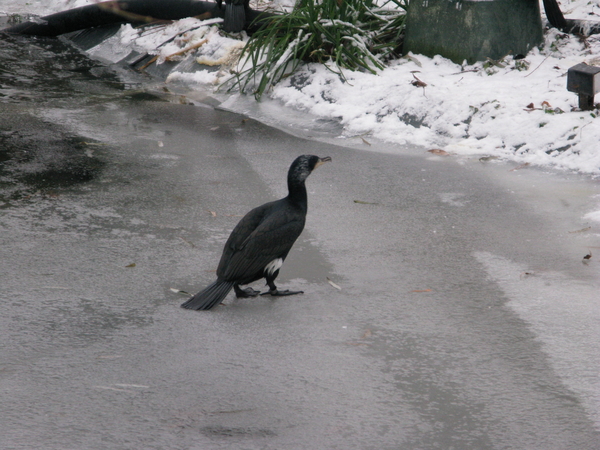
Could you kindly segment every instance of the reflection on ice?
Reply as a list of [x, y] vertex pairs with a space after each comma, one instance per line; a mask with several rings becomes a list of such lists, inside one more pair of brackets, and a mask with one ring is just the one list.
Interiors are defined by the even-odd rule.
[[579, 399], [600, 427], [600, 358], [598, 354], [598, 344], [600, 340], [600, 304], [597, 300], [600, 289], [600, 284], [583, 283], [564, 274], [553, 272], [537, 271], [499, 256], [484, 251], [473, 254], [485, 268], [492, 279], [496, 281], [509, 299], [507, 305], [532, 327], [533, 331], [543, 343], [543, 347], [549, 356], [556, 371], [570, 389], [579, 395]]

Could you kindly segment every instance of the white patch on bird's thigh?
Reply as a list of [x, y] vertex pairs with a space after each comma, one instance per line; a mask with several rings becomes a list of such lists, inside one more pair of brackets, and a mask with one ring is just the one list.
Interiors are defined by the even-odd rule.
[[264, 271], [268, 276], [272, 276], [278, 269], [280, 269], [283, 263], [283, 259], [281, 258], [276, 258], [266, 265]]

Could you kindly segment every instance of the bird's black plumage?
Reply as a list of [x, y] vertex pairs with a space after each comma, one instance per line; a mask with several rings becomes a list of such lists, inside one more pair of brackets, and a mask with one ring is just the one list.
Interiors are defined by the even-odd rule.
[[266, 277], [270, 295], [292, 295], [302, 291], [279, 291], [274, 283], [279, 271], [292, 246], [303, 230], [307, 211], [307, 194], [305, 184], [306, 179], [314, 169], [324, 162], [331, 161], [330, 157], [319, 158], [313, 155], [302, 155], [293, 162], [288, 172], [288, 195], [282, 199], [264, 204], [248, 212], [234, 228], [225, 245], [217, 270], [217, 280], [182, 305], [185, 309], [206, 310], [219, 304], [233, 287], [238, 298], [255, 296], [260, 293], [250, 288], [244, 290], [238, 287]]

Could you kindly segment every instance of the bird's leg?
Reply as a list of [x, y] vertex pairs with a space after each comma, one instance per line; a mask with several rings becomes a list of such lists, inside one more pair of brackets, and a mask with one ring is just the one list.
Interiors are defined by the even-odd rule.
[[291, 291], [289, 290], [279, 291], [274, 283], [274, 280], [272, 279], [267, 278], [267, 283], [269, 287], [269, 291], [261, 294], [261, 295], [282, 296], [286, 296], [299, 294], [303, 294], [305, 292], [301, 291]]
[[234, 290], [237, 298], [244, 298], [255, 297], [259, 295], [261, 291], [254, 290], [253, 288], [249, 287], [245, 289], [240, 288], [238, 284], [234, 284]]

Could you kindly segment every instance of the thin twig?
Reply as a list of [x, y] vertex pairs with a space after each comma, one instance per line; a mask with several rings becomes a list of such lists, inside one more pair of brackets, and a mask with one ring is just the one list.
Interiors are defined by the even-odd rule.
[[208, 39], [203, 39], [203, 40], [197, 43], [187, 47], [170, 55], [169, 55], [165, 58], [167, 61], [171, 61], [174, 57], [180, 56], [188, 52], [189, 51], [196, 49], [208, 42]]
[[528, 74], [524, 76], [527, 77], [537, 70], [550, 56], [549, 54], [548, 56], [546, 56], [542, 62], [532, 71]]
[[171, 23], [172, 21], [157, 19], [153, 17], [141, 15], [125, 11], [121, 9], [118, 2], [114, 1], [115, 2], [107, 2], [97, 3], [98, 8], [102, 10], [107, 11], [125, 18], [126, 19], [133, 22], [158, 23]]
[[158, 60], [159, 56], [155, 56], [149, 61], [137, 70], [141, 71], [139, 72], [143, 71], [153, 63]]

